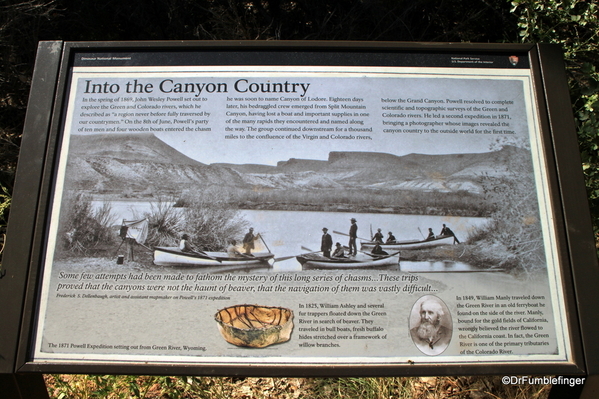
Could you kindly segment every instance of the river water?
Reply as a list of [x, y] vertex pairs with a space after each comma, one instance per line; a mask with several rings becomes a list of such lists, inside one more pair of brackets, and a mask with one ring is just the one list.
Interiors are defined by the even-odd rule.
[[[241, 216], [264, 238], [264, 242], [257, 241], [257, 251], [268, 250], [278, 258], [306, 253], [306, 249], [319, 250], [323, 227], [327, 227], [335, 242], [339, 242], [343, 245], [348, 245], [348, 236], [334, 232], [348, 233], [351, 218], [356, 218], [358, 226], [358, 237], [367, 240], [371, 238], [371, 228], [373, 233], [380, 227], [385, 237], [390, 230], [398, 240], [422, 239], [427, 233], [429, 227], [438, 235], [444, 223], [453, 230], [458, 238], [463, 241], [467, 238], [469, 233], [487, 222], [487, 218], [416, 215], [403, 215], [372, 213], [359, 213], [295, 211], [241, 210]], [[465, 272], [478, 270], [465, 263], [449, 261], [417, 262], [403, 260], [399, 263], [401, 271], [438, 272], [444, 271]], [[117, 225], [123, 219], [130, 220], [143, 217], [144, 213], [149, 212], [152, 206], [150, 202], [128, 201], [111, 201], [111, 208]], [[300, 271], [302, 266], [293, 258], [287, 260], [275, 262], [271, 271]], [[103, 202], [97, 201], [93, 205], [100, 208]]]

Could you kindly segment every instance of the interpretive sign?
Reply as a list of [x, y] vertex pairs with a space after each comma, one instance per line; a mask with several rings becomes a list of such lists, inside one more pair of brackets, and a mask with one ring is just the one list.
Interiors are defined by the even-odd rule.
[[451, 47], [345, 46], [324, 51], [304, 45], [249, 47], [226, 45], [138, 48], [66, 44], [54, 119], [45, 195], [47, 206], [37, 223], [45, 229], [39, 241], [39, 293], [32, 303], [30, 350], [21, 353], [29, 369], [157, 365], [196, 366], [208, 374], [229, 368], [294, 369], [297, 374], [330, 365], [354, 374], [431, 372], [432, 365], [475, 372], [482, 362], [498, 370], [582, 374], [581, 338], [573, 303], [573, 261], [566, 256], [571, 238], [564, 233], [564, 199], [554, 169], [561, 166], [552, 143], [557, 132], [550, 131], [537, 50], [532, 46]]

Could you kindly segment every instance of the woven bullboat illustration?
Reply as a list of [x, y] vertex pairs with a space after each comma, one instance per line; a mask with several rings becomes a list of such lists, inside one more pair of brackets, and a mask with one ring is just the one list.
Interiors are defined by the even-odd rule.
[[219, 310], [215, 315], [219, 330], [226, 341], [232, 344], [243, 347], [262, 348], [274, 344], [282, 343], [289, 340], [293, 329], [293, 312], [289, 309], [281, 307], [275, 307], [252, 305], [236, 305]]

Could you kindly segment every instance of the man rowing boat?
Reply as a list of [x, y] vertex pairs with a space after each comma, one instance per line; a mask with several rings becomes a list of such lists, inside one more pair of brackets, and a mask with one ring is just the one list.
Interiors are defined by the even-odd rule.
[[253, 233], [254, 230], [251, 226], [248, 233], [244, 236], [243, 241], [243, 246], [246, 255], [251, 255], [251, 252], [254, 248], [254, 241], [258, 239], [260, 236], [259, 234], [255, 235]]
[[443, 227], [440, 233], [441, 236], [453, 236], [454, 240], [454, 245], [455, 243], [459, 244], [460, 243], [455, 234], [451, 229], [444, 224], [443, 223]]
[[217, 259], [209, 255], [205, 252], [201, 250], [196, 249], [190, 244], [189, 237], [187, 234], [183, 234], [180, 241], [179, 245], [179, 249], [181, 252], [190, 253], [197, 255], [202, 255], [200, 256], [206, 257], [210, 259], [216, 260]]
[[345, 258], [344, 249], [338, 241], [335, 245], [336, 245], [336, 248], [332, 255], [333, 258]]
[[391, 231], [388, 232], [388, 237], [386, 241], [386, 244], [394, 244], [396, 242], [396, 238], [395, 237]]
[[237, 243], [235, 239], [231, 239], [228, 247], [227, 248], [227, 253], [229, 257], [234, 258], [240, 258], [245, 256], [237, 249]]
[[382, 249], [382, 248], [379, 242], [376, 242], [375, 246], [374, 247], [371, 252], [371, 254], [376, 255], [388, 255], [388, 253]]
[[435, 239], [435, 236], [433, 231], [432, 228], [427, 229], [429, 230], [428, 235], [426, 239], [426, 241], [433, 240]]
[[183, 234], [181, 237], [181, 239], [179, 245], [179, 249], [183, 252], [195, 252], [194, 250], [189, 242], [189, 237], [187, 234]]

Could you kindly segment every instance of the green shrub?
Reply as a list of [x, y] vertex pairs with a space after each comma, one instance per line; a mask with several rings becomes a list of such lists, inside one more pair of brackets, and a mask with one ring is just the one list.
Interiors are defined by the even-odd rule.
[[599, 0], [513, 0], [512, 11], [519, 19], [518, 24], [522, 41], [526, 42], [559, 44], [563, 50], [574, 115], [577, 126], [578, 137], [582, 158], [582, 166], [586, 181], [587, 191], [596, 234], [599, 233], [599, 72], [597, 68], [599, 61]]

